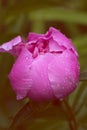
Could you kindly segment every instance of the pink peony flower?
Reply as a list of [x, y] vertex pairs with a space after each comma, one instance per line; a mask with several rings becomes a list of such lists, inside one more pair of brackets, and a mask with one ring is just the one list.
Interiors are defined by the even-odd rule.
[[58, 30], [52, 27], [50, 27], [47, 33], [43, 34], [29, 33], [29, 34], [27, 39], [25, 43], [22, 38], [19, 36], [8, 42], [0, 46], [0, 52], [7, 52], [17, 57], [17, 58], [13, 66], [9, 75], [9, 77], [11, 84], [13, 88], [16, 93], [17, 97], [18, 100], [27, 97], [35, 101], [48, 101], [56, 99], [62, 100], [61, 99], [70, 94], [77, 86], [79, 79], [79, 73], [80, 69], [78, 59], [78, 55], [70, 39], [69, 39], [63, 34]]

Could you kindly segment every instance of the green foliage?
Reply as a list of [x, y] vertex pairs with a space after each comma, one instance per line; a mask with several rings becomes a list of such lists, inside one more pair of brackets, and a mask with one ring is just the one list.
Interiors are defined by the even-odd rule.
[[[26, 0], [27, 1], [21, 0], [0, 0], [0, 45], [4, 42], [6, 42], [12, 38], [18, 35], [22, 35], [24, 38], [27, 36], [28, 32], [33, 31], [41, 33], [45, 32], [50, 26], [53, 26], [59, 29], [69, 37], [71, 38], [75, 45], [78, 51], [79, 55], [79, 59], [81, 68], [81, 72], [83, 71], [87, 71], [87, 17], [87, 1], [85, 0], [66, 0], [68, 1], [61, 0], [63, 1], [57, 0], [30, 0], [32, 1]], [[28, 115], [24, 121], [23, 118], [30, 113], [25, 113], [26, 108], [25, 110], [24, 108], [24, 115], [22, 115], [17, 118], [18, 122], [17, 122], [19, 126], [18, 129], [25, 130], [23, 129], [29, 130], [27, 129], [34, 130], [32, 129], [47, 130], [66, 130], [70, 129], [69, 124], [70, 126], [68, 117], [70, 113], [67, 107], [66, 109], [64, 105], [62, 102], [63, 107], [61, 107], [61, 105], [56, 106], [50, 105], [47, 107], [43, 107], [46, 108], [45, 110], [41, 109], [42, 110], [38, 112], [39, 118], [38, 116], [34, 117], [36, 119], [32, 121], [32, 115], [30, 118]], [[9, 122], [12, 121], [12, 115], [18, 111], [25, 103], [26, 105], [26, 100], [20, 102], [16, 101], [14, 93], [11, 87], [7, 77], [14, 60], [10, 55], [6, 54], [0, 54], [0, 108], [0, 129], [3, 129], [8, 127], [9, 126]], [[81, 130], [86, 130], [87, 128], [87, 100], [86, 102], [87, 96], [87, 81], [81, 81], [78, 86], [76, 90], [66, 99], [69, 103], [73, 112], [75, 113], [75, 117], [78, 122], [78, 129]], [[65, 108], [66, 110], [67, 114], [64, 112]], [[33, 105], [32, 109], [36, 108]], [[72, 113], [71, 111], [71, 116], [73, 116]]]

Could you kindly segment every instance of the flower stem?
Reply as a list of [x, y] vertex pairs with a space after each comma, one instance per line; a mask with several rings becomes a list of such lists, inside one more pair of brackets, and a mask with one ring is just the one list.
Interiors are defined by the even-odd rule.
[[68, 116], [68, 118], [70, 130], [78, 130], [78, 124], [76, 119], [75, 116], [74, 112], [66, 99], [64, 99], [63, 102], [66, 108], [66, 113]]
[[76, 119], [75, 116], [74, 112], [66, 99], [65, 99], [62, 101], [57, 100], [53, 103], [58, 106], [60, 105], [61, 109], [64, 113], [67, 118], [68, 118], [69, 126], [70, 130], [78, 130], [78, 124]]
[[30, 116], [31, 115], [30, 111], [31, 111], [29, 107], [29, 103], [28, 103], [26, 104], [17, 112], [13, 118], [13, 119], [10, 125], [9, 130], [14, 129], [12, 130], [16, 129], [17, 129], [17, 128], [20, 123], [21, 121], [22, 123], [22, 120], [28, 117], [28, 112]]
[[24, 121], [28, 119], [31, 124], [31, 121], [33, 121], [35, 117], [34, 118], [34, 114], [38, 112], [40, 108], [39, 107], [38, 105], [32, 102], [29, 102], [27, 103], [17, 112], [13, 118], [13, 119], [9, 128], [9, 130], [15, 129], [13, 130], [17, 129], [18, 126]]
[[15, 130], [16, 129], [17, 130], [18, 127], [18, 130], [19, 130], [19, 128], [22, 123], [23, 122], [27, 120], [28, 120], [30, 124], [37, 118], [37, 114], [38, 116], [40, 112], [43, 112], [45, 106], [47, 106], [47, 103], [45, 103], [43, 104], [30, 101], [24, 105], [14, 116], [12, 121], [9, 127], [9, 130]]

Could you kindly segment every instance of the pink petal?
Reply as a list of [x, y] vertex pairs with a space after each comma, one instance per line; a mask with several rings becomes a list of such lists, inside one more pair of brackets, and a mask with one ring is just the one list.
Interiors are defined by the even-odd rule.
[[76, 87], [78, 82], [79, 74], [79, 66], [77, 57], [74, 55], [72, 51], [67, 50], [65, 51], [61, 54], [59, 56], [55, 55], [55, 57], [51, 63], [49, 64], [48, 69], [48, 74], [51, 86], [53, 90], [55, 95], [58, 99], [62, 99], [63, 98], [73, 91]]
[[39, 39], [44, 37], [44, 34], [31, 33], [29, 33], [27, 39], [28, 42], [31, 41], [35, 42]]
[[30, 52], [25, 48], [24, 48], [20, 54], [12, 68], [12, 69], [9, 75], [9, 78], [13, 88], [16, 93], [17, 97], [17, 99], [21, 99], [27, 96], [27, 94], [30, 89], [32, 85], [32, 81], [30, 71], [31, 70], [32, 56]]
[[51, 26], [46, 34], [47, 36], [51, 36], [52, 37], [54, 41], [56, 41], [59, 46], [63, 46], [67, 49], [72, 49], [73, 52], [78, 56], [78, 55], [74, 47], [74, 45], [73, 45], [71, 40], [69, 39], [62, 33], [58, 30], [52, 27]]
[[0, 46], [0, 52], [6, 52], [10, 53], [15, 56], [16, 54], [17, 56], [20, 50], [21, 46], [24, 46], [23, 42], [21, 41], [23, 41], [21, 37], [22, 36], [18, 36], [16, 37], [10, 41], [5, 43]]
[[64, 46], [57, 45], [59, 44], [57, 42], [52, 39], [54, 38], [50, 38], [49, 41], [49, 52], [62, 52], [67, 48], [64, 48]]
[[47, 43], [48, 44], [49, 44], [50, 51], [54, 51], [58, 52], [59, 50], [59, 52], [65, 50], [65, 48], [71, 50], [78, 56], [78, 55], [73, 44], [71, 43], [73, 42], [62, 33], [58, 30], [52, 27], [50, 27], [46, 34], [41, 34], [33, 33], [29, 33], [27, 40], [29, 42], [27, 43], [28, 45], [31, 44], [40, 43], [38, 44], [42, 43], [40, 41], [42, 40], [44, 44], [45, 40]]
[[53, 93], [53, 91], [51, 87], [50, 88], [50, 84], [49, 82], [47, 70], [48, 70], [48, 65], [52, 60], [53, 55], [48, 53], [47, 53], [43, 55], [41, 55], [35, 59], [33, 63], [32, 64], [31, 70], [32, 80], [33, 81], [31, 89], [29, 92], [28, 96], [35, 101], [40, 101], [53, 100], [55, 97]]

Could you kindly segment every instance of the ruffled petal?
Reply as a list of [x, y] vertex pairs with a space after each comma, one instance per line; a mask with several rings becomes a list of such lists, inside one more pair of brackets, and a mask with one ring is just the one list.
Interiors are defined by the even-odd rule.
[[49, 52], [59, 52], [57, 53], [63, 52], [66, 48], [63, 46], [57, 45], [59, 44], [55, 41], [53, 40], [55, 39], [51, 38], [49, 40]]
[[31, 65], [33, 58], [32, 60], [32, 56], [30, 52], [25, 48], [24, 48], [20, 54], [12, 68], [12, 69], [9, 75], [9, 78], [13, 88], [16, 93], [17, 97], [18, 100], [23, 98], [27, 96], [27, 94], [30, 89], [32, 85], [31, 72], [30, 74], [31, 69]]
[[[52, 37], [54, 41], [56, 41], [59, 46], [61, 47], [61, 46], [67, 49], [72, 49], [73, 52], [78, 56], [78, 55], [75, 49], [73, 44], [71, 43], [73, 42], [62, 33], [58, 30], [52, 27], [51, 26], [46, 34], [46, 35], [50, 37], [51, 36]], [[51, 45], [51, 42], [50, 43]]]
[[32, 42], [36, 42], [39, 38], [43, 38], [44, 36], [44, 34], [39, 34], [35, 33], [31, 32], [33, 33], [29, 33], [27, 38], [27, 42], [34, 41]]
[[41, 34], [33, 33], [29, 33], [27, 40], [29, 42], [27, 43], [28, 45], [33, 44], [39, 43], [40, 45], [41, 41], [42, 41], [42, 42], [47, 44], [48, 45], [49, 43], [49, 51], [52, 52], [52, 51], [59, 52], [65, 50], [65, 49], [72, 50], [72, 52], [74, 52], [78, 57], [78, 54], [73, 44], [71, 43], [73, 42], [62, 33], [58, 30], [52, 27], [50, 27], [48, 31], [47, 30], [46, 34]]
[[62, 99], [63, 98], [73, 91], [76, 87], [79, 79], [79, 66], [77, 57], [74, 55], [72, 51], [67, 50], [65, 51], [61, 54], [59, 56], [55, 55], [55, 57], [51, 63], [49, 64], [48, 69], [48, 73], [50, 84], [53, 90], [55, 95], [58, 99]]
[[19, 55], [21, 49], [24, 45], [23, 41], [21, 37], [22, 36], [18, 36], [16, 37], [10, 41], [5, 43], [0, 46], [0, 52], [7, 52], [15, 56]]

